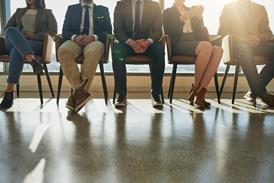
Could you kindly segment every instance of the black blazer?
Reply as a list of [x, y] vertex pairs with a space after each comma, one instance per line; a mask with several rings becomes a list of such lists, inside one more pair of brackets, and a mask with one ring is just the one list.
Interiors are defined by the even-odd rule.
[[[162, 36], [163, 32], [162, 31], [162, 11], [160, 7], [159, 3], [151, 0], [145, 0], [144, 3], [143, 16], [142, 21], [140, 27], [139, 37], [145, 39], [150, 38], [156, 41], [160, 40]], [[114, 12], [114, 33], [116, 38], [120, 41], [124, 42], [127, 40], [132, 38], [133, 32], [132, 9], [132, 4], [131, 0], [124, 0], [122, 1], [118, 1]]]
[[[94, 4], [93, 11], [93, 21], [94, 27], [93, 25], [94, 30], [94, 34], [98, 35], [98, 40], [105, 44], [107, 36], [107, 35], [112, 33], [112, 28], [109, 13], [108, 8], [107, 8], [103, 6], [98, 6]], [[72, 5], [68, 7], [65, 17], [65, 19], [62, 32], [63, 41], [70, 40], [73, 35], [79, 35], [80, 33], [80, 27], [82, 15], [82, 9], [81, 4], [77, 3], [79, 4]]]
[[[57, 23], [55, 18], [51, 10], [47, 9], [39, 9], [37, 15], [36, 14], [35, 28], [34, 37], [33, 35], [32, 40], [36, 40], [41, 41], [44, 39], [44, 35], [47, 34], [51, 35], [53, 37], [56, 35], [57, 31]], [[16, 11], [9, 20], [6, 25], [5, 28], [6, 29], [10, 27], [17, 27], [20, 31], [22, 28], [22, 18], [25, 13], [28, 9], [26, 8], [18, 8]]]
[[[163, 22], [165, 34], [169, 36], [171, 40], [172, 45], [176, 46], [178, 42], [181, 34], [183, 34], [182, 32], [184, 24], [180, 19], [180, 14], [175, 6], [170, 7], [172, 8], [167, 8], [163, 13]], [[203, 29], [204, 25], [203, 20], [201, 20], [195, 17], [194, 16], [191, 20], [191, 23], [193, 31], [195, 38], [197, 41], [201, 41], [203, 38], [202, 27]], [[185, 7], [187, 11], [188, 10], [191, 8]]]

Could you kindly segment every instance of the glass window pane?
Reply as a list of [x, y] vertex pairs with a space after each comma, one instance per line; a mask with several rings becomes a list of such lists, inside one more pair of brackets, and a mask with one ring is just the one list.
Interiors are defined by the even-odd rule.
[[[201, 4], [205, 6], [204, 18], [205, 24], [208, 28], [211, 34], [216, 35], [219, 24], [219, 17], [222, 10], [223, 6], [234, 0], [220, 0], [216, 1], [208, 0], [186, 0], [186, 4], [190, 6], [194, 4]], [[63, 23], [66, 10], [69, 5], [78, 3], [78, 0], [47, 0], [46, 2], [47, 8], [52, 9], [54, 14], [56, 17], [58, 24], [58, 33], [61, 33]], [[255, 0], [253, 1], [264, 5], [267, 9], [270, 20], [270, 23], [272, 30], [274, 30], [274, 21], [271, 20], [274, 20], [274, 11], [270, 11], [274, 9], [274, 2], [267, 0]], [[113, 14], [115, 6], [117, 1], [113, 0], [94, 0], [95, 4], [100, 4], [108, 7], [109, 9], [111, 18], [113, 23]], [[10, 0], [11, 6], [11, 13], [15, 12], [16, 8], [25, 6], [25, 1], [21, 0]], [[134, 66], [127, 66], [129, 72], [149, 72], [148, 67], [144, 66], [138, 66], [132, 65]], [[55, 60], [55, 52], [53, 49], [52, 62], [48, 67], [51, 72], [59, 72], [59, 64]], [[184, 66], [178, 68], [178, 72], [194, 73], [194, 66]], [[174, 0], [165, 0], [165, 8], [172, 6]], [[112, 72], [112, 64], [110, 63], [105, 65], [105, 70], [111, 72]], [[169, 64], [166, 64], [166, 68], [165, 72], [167, 73], [171, 72], [172, 68]], [[25, 66], [24, 71], [31, 71], [31, 67]], [[224, 72], [224, 65], [221, 64], [219, 70]]]

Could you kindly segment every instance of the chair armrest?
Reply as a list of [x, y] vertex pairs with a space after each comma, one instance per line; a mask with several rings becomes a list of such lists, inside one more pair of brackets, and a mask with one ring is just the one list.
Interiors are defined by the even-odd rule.
[[62, 35], [61, 34], [57, 34], [55, 37], [55, 49], [56, 57], [56, 61], [59, 62], [58, 56], [57, 52], [58, 54], [58, 50], [62, 43]]
[[223, 62], [226, 64], [230, 63], [231, 64], [235, 64], [233, 49], [233, 40], [231, 35], [226, 35], [228, 36], [223, 37], [222, 42], [222, 47], [224, 51], [223, 56]]
[[105, 47], [104, 54], [104, 58], [106, 61], [107, 59], [108, 61], [109, 55], [110, 48], [113, 43], [115, 38], [114, 39], [114, 35], [110, 34], [108, 34], [107, 37]]
[[46, 34], [43, 42], [43, 52], [42, 59], [43, 57], [43, 62], [47, 62], [47, 63], [51, 62], [52, 48], [54, 40], [53, 39], [50, 35]]
[[167, 48], [168, 58], [169, 61], [171, 61], [172, 57], [172, 49], [170, 37], [167, 35], [165, 35], [164, 38]]
[[210, 40], [210, 41], [213, 45], [222, 46], [222, 36], [218, 35], [220, 36], [217, 36]]

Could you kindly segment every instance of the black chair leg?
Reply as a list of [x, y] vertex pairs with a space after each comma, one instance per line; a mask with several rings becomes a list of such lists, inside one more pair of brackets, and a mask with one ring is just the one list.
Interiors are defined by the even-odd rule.
[[162, 102], [164, 105], [165, 101], [164, 98], [163, 89], [161, 91], [161, 96]]
[[16, 90], [17, 98], [19, 98], [20, 88], [20, 86], [19, 81], [16, 85]]
[[113, 97], [113, 104], [115, 104], [116, 96], [116, 90], [114, 86]]
[[51, 93], [53, 99], [55, 97], [52, 84], [51, 81], [47, 67], [46, 63], [45, 65], [44, 63], [44, 68], [47, 80]]
[[238, 78], [240, 67], [240, 65], [238, 64], [236, 64], [235, 72], [234, 81], [233, 91], [232, 100], [232, 104], [234, 104], [236, 95], [237, 84], [238, 82]]
[[61, 90], [62, 85], [63, 73], [62, 69], [60, 66], [59, 75], [58, 83], [57, 96], [57, 105], [59, 105], [59, 102]]
[[227, 78], [230, 67], [230, 64], [227, 64], [226, 68], [222, 82], [221, 87], [219, 93], [219, 97], [220, 99], [224, 88], [225, 82]]
[[219, 105], [220, 103], [219, 87], [218, 78], [218, 74], [217, 71], [214, 75], [214, 79], [216, 92], [218, 101]]
[[42, 89], [41, 78], [40, 74], [37, 74], [37, 78], [38, 84], [39, 93], [41, 105], [43, 105], [43, 96]]
[[172, 103], [174, 90], [176, 77], [177, 68], [177, 64], [174, 64], [173, 67], [172, 75], [170, 85], [170, 89], [169, 87], [170, 92], [170, 96], [169, 97], [171, 105]]
[[102, 83], [104, 95], [105, 103], [107, 106], [108, 100], [108, 92], [106, 80], [105, 76], [103, 63], [101, 63], [99, 64], [100, 68], [100, 71]]

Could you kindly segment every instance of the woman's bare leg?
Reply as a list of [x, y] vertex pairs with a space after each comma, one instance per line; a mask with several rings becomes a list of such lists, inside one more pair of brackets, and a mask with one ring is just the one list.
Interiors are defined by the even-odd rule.
[[203, 41], [201, 42], [200, 42], [196, 49], [196, 53], [197, 57], [195, 63], [195, 78], [194, 85], [195, 87], [199, 87], [203, 78], [207, 67], [210, 60], [211, 55], [212, 51], [212, 46], [210, 42]]
[[206, 68], [204, 72], [204, 74], [201, 79], [200, 87], [203, 88], [207, 88], [210, 82], [218, 68], [220, 62], [223, 54], [223, 49], [221, 47], [217, 46], [213, 46], [212, 53], [211, 57]]

